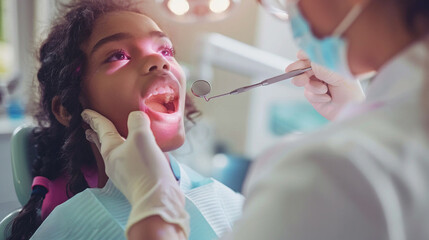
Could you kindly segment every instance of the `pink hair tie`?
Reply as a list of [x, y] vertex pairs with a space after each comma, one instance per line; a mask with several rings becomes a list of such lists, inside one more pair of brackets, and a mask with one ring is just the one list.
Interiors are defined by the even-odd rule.
[[46, 188], [47, 190], [48, 191], [49, 191], [49, 187], [51, 182], [48, 178], [41, 176], [37, 176], [33, 179], [32, 188], [33, 190], [34, 186], [42, 186]]

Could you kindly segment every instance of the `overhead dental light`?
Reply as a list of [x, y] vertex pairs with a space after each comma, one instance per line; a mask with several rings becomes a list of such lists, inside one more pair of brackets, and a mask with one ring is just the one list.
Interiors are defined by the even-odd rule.
[[188, 2], [185, 0], [169, 0], [167, 4], [168, 9], [174, 14], [180, 16], [185, 14], [190, 10]]
[[212, 21], [216, 21], [221, 20], [227, 17], [231, 12], [240, 2], [240, 0], [156, 0], [162, 7], [163, 10], [172, 18], [176, 21], [183, 22]]

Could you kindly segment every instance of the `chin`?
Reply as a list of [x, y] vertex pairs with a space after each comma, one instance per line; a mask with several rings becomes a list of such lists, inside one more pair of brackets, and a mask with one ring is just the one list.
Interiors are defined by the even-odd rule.
[[181, 127], [180, 131], [173, 135], [169, 134], [167, 134], [163, 131], [154, 131], [152, 130], [154, 133], [155, 138], [158, 145], [163, 152], [167, 152], [172, 151], [180, 147], [184, 144], [185, 138], [184, 129], [182, 128]]

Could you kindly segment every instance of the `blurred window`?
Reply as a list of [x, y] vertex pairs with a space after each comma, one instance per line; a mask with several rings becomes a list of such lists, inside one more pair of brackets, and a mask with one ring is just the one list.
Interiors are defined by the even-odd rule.
[[13, 37], [14, 32], [11, 28], [13, 27], [14, 17], [11, 10], [12, 5], [10, 4], [10, 0], [0, 0], [0, 80], [2, 85], [7, 84], [13, 76], [16, 56], [13, 44], [14, 35]]

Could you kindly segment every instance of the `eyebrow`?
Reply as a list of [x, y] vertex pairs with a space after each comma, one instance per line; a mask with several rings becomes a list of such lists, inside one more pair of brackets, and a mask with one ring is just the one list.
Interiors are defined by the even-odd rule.
[[[128, 33], [120, 32], [103, 38], [96, 43], [92, 49], [91, 54], [95, 52], [97, 50], [103, 45], [109, 43], [109, 42], [118, 41], [131, 38], [134, 36]], [[158, 31], [151, 31], [149, 34], [149, 36], [153, 37], [162, 38], [168, 38], [168, 37], [164, 32]]]
[[165, 38], [169, 38], [164, 32], [160, 31], [152, 31], [148, 34], [152, 37]]

